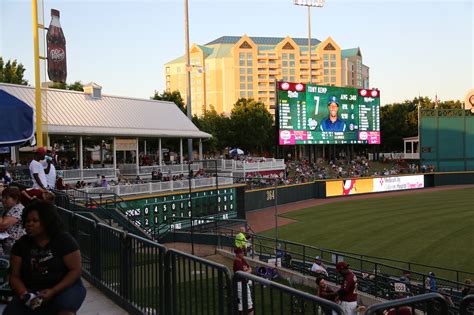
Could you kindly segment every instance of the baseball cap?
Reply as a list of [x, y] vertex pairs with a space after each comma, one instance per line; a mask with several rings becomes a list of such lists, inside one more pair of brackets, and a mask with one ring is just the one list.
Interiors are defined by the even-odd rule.
[[336, 264], [336, 271], [339, 271], [344, 270], [349, 268], [349, 264], [345, 263], [347, 262], [341, 261]]
[[332, 104], [330, 103], [336, 103], [339, 107], [339, 103], [337, 98], [335, 97], [337, 96], [331, 96], [328, 101], [328, 105]]
[[320, 256], [316, 256], [315, 259], [316, 260], [321, 260], [321, 257]]
[[38, 147], [36, 150], [37, 153], [40, 154], [45, 155], [47, 152], [47, 148], [45, 147]]

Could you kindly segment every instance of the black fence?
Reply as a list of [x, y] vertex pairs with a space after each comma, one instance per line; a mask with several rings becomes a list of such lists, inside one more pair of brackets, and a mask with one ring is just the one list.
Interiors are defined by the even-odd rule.
[[474, 313], [474, 294], [466, 296], [465, 296], [462, 301], [460, 307], [460, 314], [463, 315], [473, 315]]
[[[263, 261], [273, 261], [285, 268], [294, 270], [304, 275], [317, 276], [310, 270], [315, 256], [320, 256], [329, 274], [325, 278], [334, 283], [339, 283], [339, 276], [335, 269], [335, 264], [339, 261], [347, 262], [358, 278], [358, 291], [385, 299], [396, 299], [402, 295], [406, 296], [430, 293], [430, 279], [428, 274], [414, 270], [413, 266], [399, 266], [344, 253], [283, 240], [279, 240], [255, 234], [247, 233], [250, 237], [249, 242], [249, 255]], [[460, 290], [464, 284], [440, 277], [435, 277], [437, 290], [451, 300], [450, 310], [458, 310], [462, 297]], [[222, 248], [231, 248], [237, 232], [231, 229], [220, 228], [217, 234], [216, 244]]]
[[429, 293], [405, 299], [401, 299], [371, 306], [366, 311], [365, 315], [384, 315], [388, 314], [392, 315], [405, 314], [416, 314], [420, 312], [427, 315], [445, 315], [450, 314], [447, 300], [442, 295], [435, 293]]
[[[76, 213], [62, 208], [57, 209], [67, 228], [80, 244], [83, 261], [83, 276], [130, 314], [204, 314], [227, 315], [238, 314], [237, 305], [238, 293], [232, 285], [232, 277], [226, 266], [176, 250], [168, 250], [162, 245], [152, 241], [94, 221]], [[341, 314], [338, 306], [301, 291], [248, 274], [239, 274], [234, 276], [234, 281], [252, 280], [255, 284], [253, 303], [265, 314], [274, 314], [275, 304], [286, 311], [288, 301], [292, 301], [290, 309], [304, 309], [306, 312], [295, 312], [299, 314], [316, 314], [312, 310], [329, 309]], [[296, 314], [286, 312], [282, 314]]]
[[343, 314], [341, 307], [337, 304], [308, 293], [304, 293], [293, 288], [241, 271], [237, 271], [233, 278], [233, 290], [236, 294], [234, 301], [234, 309], [246, 315], [253, 311], [257, 314], [279, 314], [283, 315], [288, 314], [329, 314], [327, 315]]

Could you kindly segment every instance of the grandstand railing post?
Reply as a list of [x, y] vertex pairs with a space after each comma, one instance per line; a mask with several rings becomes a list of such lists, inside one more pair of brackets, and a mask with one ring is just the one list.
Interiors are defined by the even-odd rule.
[[120, 290], [121, 294], [124, 299], [129, 300], [130, 298], [130, 294], [132, 287], [132, 272], [133, 267], [132, 260], [132, 255], [131, 250], [132, 248], [131, 239], [126, 232], [121, 235], [122, 240], [120, 250], [120, 264], [119, 268], [120, 272]]
[[[171, 266], [171, 262], [170, 253], [160, 251], [160, 255], [164, 262], [164, 270], [162, 274], [164, 279], [165, 287], [160, 289], [164, 291], [164, 300], [160, 301], [160, 308], [163, 314], [172, 314], [174, 307], [173, 301], [175, 301], [174, 296], [175, 295], [174, 290], [174, 286], [171, 285], [175, 283], [174, 280], [175, 275], [173, 274], [174, 270]], [[173, 276], [173, 281], [171, 280]]]
[[303, 244], [303, 267], [305, 271], [306, 269], [306, 248]]
[[101, 233], [101, 226], [96, 223], [95, 222], [93, 236], [90, 243], [91, 243], [92, 253], [91, 257], [89, 257], [91, 265], [91, 273], [92, 277], [100, 281], [102, 280], [101, 273], [101, 249], [106, 247], [102, 244]]

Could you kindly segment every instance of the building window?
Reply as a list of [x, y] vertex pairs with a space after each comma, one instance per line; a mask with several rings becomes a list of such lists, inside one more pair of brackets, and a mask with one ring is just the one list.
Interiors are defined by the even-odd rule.
[[241, 91], [240, 93], [240, 97], [243, 98], [245, 98], [246, 94], [244, 91]]
[[245, 61], [244, 60], [240, 60], [239, 65], [241, 66], [245, 66]]
[[240, 76], [240, 82], [244, 82], [245, 80], [245, 76]]
[[169, 74], [170, 72], [170, 67], [166, 67], [166, 73]]
[[248, 82], [253, 82], [253, 77], [252, 76], [248, 76], [247, 79]]
[[288, 77], [287, 76], [283, 76], [282, 80], [284, 81], [288, 81]]
[[243, 83], [240, 84], [240, 89], [243, 90], [245, 89], [245, 84]]
[[251, 83], [247, 85], [247, 88], [250, 90], [254, 89], [253, 88], [253, 83], [252, 85]]
[[247, 53], [247, 60], [252, 60], [252, 53]]
[[328, 54], [324, 54], [324, 56], [323, 54], [324, 60], [329, 60], [329, 55]]
[[329, 62], [328, 61], [324, 61], [324, 67], [329, 67]]
[[331, 75], [336, 75], [336, 69], [331, 69]]
[[324, 82], [329, 82], [329, 79], [326, 75], [324, 78]]
[[283, 69], [282, 70], [282, 74], [287, 75], [288, 74], [288, 70], [289, 69], [285, 68]]
[[336, 54], [331, 54], [331, 60], [336, 60]]
[[253, 69], [252, 68], [248, 68], [247, 70], [247, 74], [252, 74], [253, 73]]
[[249, 91], [248, 94], [249, 99], [250, 98], [253, 97], [253, 91]]
[[282, 61], [282, 67], [288, 67], [288, 61]]
[[245, 74], [245, 68], [240, 68], [240, 74]]
[[295, 61], [290, 61], [290, 67], [295, 67]]
[[289, 53], [289, 58], [290, 60], [294, 60], [295, 58], [295, 54], [291, 53], [290, 55]]
[[293, 75], [295, 74], [295, 69], [293, 68], [290, 69], [290, 74]]
[[329, 70], [328, 69], [324, 69], [324, 75], [328, 75], [329, 74]]
[[331, 82], [336, 82], [336, 77], [332, 76], [334, 77], [331, 77]]
[[179, 73], [181, 72], [181, 67], [178, 66], [176, 69], [178, 74]]
[[294, 76], [291, 76], [290, 78], [290, 82], [295, 82], [296, 81]]
[[247, 66], [253, 66], [253, 62], [250, 58], [248, 61], [247, 59]]
[[336, 67], [336, 62], [334, 61], [331, 62], [331, 67]]
[[287, 53], [283, 53], [282, 55], [282, 59], [288, 59], [288, 54]]

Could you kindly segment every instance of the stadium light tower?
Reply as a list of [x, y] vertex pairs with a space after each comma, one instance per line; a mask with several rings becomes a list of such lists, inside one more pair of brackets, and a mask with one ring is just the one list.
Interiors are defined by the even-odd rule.
[[[185, 68], [186, 78], [186, 99], [187, 117], [192, 121], [191, 88], [191, 74], [192, 68], [190, 62], [189, 39], [189, 29], [188, 6], [188, 0], [184, 0], [185, 26], [185, 59], [186, 64]], [[193, 142], [192, 138], [188, 138], [188, 162], [193, 161]]]
[[312, 83], [312, 76], [311, 55], [311, 30], [310, 13], [311, 7], [317, 7], [321, 8], [324, 6], [325, 0], [294, 0], [294, 5], [305, 6], [309, 7], [308, 8], [308, 53], [309, 59], [308, 57], [309, 63], [309, 83]]

